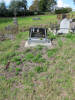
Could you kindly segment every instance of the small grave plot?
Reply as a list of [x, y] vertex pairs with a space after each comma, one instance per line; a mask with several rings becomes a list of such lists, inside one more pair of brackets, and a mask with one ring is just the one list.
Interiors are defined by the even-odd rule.
[[27, 42], [25, 43], [25, 47], [34, 46], [39, 45], [50, 46], [51, 45], [51, 41], [47, 39], [47, 29], [45, 28], [41, 28], [33, 27], [29, 29], [29, 38]]

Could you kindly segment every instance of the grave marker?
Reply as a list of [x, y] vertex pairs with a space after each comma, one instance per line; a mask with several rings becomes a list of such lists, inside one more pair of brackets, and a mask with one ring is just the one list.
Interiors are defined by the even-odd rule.
[[37, 46], [38, 45], [51, 46], [51, 41], [47, 39], [47, 29], [45, 28], [39, 28], [33, 27], [29, 29], [29, 38], [25, 45], [25, 47]]

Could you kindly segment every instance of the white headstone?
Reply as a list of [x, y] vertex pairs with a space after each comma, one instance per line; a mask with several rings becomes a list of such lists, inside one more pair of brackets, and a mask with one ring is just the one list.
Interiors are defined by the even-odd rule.
[[65, 18], [61, 21], [60, 26], [60, 30], [58, 31], [59, 35], [61, 33], [65, 34], [69, 33], [70, 27], [70, 20], [66, 18]]

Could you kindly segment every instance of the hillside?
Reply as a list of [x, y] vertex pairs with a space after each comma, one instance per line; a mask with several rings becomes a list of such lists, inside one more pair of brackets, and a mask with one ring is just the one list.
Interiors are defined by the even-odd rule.
[[[72, 34], [70, 33], [66, 35], [56, 36], [51, 36], [54, 38], [52, 42], [52, 46], [47, 48], [48, 47], [39, 46], [32, 48], [24, 48], [25, 43], [28, 38], [28, 31], [24, 32], [20, 32], [16, 35], [14, 40], [10, 40], [8, 39], [4, 41], [0, 42], [0, 100], [75, 100], [75, 34]], [[46, 21], [48, 24], [48, 20], [54, 19], [55, 22], [56, 20], [56, 16], [52, 17], [46, 16], [41, 16], [42, 21], [41, 19], [37, 24], [46, 24]], [[29, 16], [26, 21], [26, 25], [28, 24], [29, 25], [27, 26], [32, 25], [33, 21], [31, 24], [27, 21], [29, 18]], [[6, 26], [6, 23], [4, 23], [2, 21], [1, 27], [4, 28], [5, 25]], [[24, 22], [21, 18], [18, 22], [22, 24], [21, 20]], [[8, 63], [9, 61], [9, 67], [8, 65], [6, 69], [6, 66]], [[32, 17], [31, 17], [29, 22], [31, 22]], [[36, 22], [33, 23], [36, 25]], [[2, 26], [3, 24], [4, 24], [4, 26]], [[50, 18], [52, 19], [47, 19]], [[24, 23], [23, 25], [25, 25]]]

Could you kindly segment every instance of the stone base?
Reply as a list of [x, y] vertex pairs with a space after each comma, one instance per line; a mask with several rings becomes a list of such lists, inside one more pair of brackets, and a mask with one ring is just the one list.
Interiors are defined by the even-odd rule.
[[44, 43], [40, 43], [32, 42], [30, 43], [27, 41], [26, 40], [25, 47], [34, 47], [40, 45], [50, 47], [51, 46], [51, 42], [47, 43], [49, 42]]

